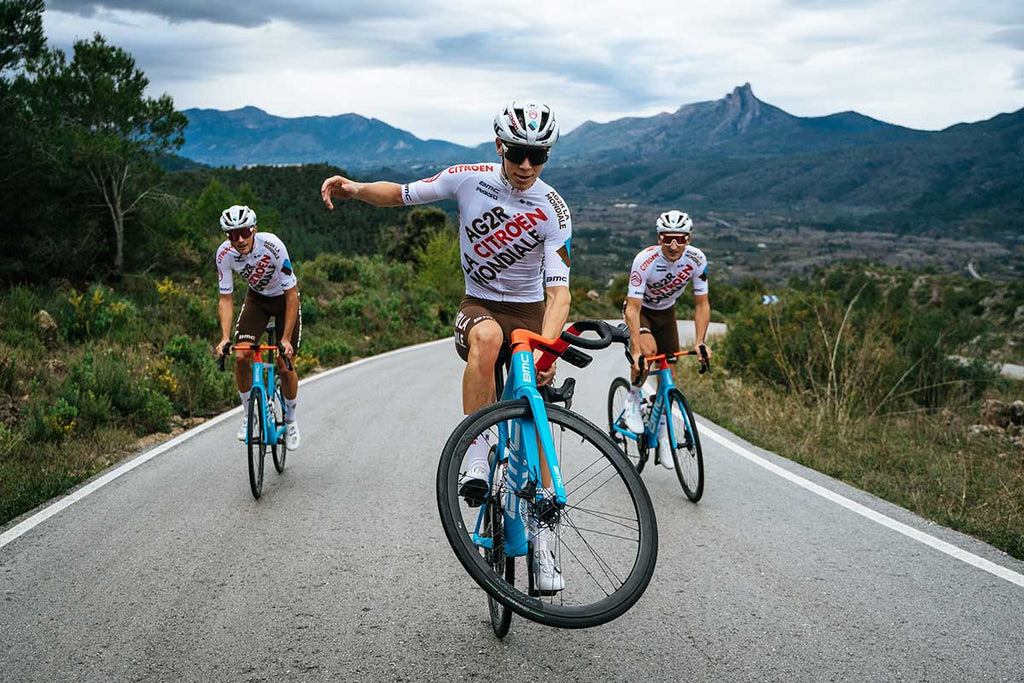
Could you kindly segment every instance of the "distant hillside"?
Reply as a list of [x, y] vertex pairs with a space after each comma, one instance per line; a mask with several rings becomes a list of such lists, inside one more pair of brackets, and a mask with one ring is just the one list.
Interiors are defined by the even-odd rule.
[[[769, 211], [809, 217], [820, 222], [845, 221], [847, 225], [913, 232], [941, 230], [960, 225], [981, 233], [1020, 234], [1024, 225], [1024, 110], [936, 132], [911, 130], [848, 111], [821, 117], [797, 117], [758, 99], [747, 83], [718, 100], [684, 105], [674, 112], [643, 118], [626, 118], [602, 124], [588, 122], [562, 135], [544, 175], [571, 201], [675, 203], [691, 208]], [[182, 156], [213, 165], [290, 164], [327, 162], [376, 176], [403, 179], [453, 163], [491, 158], [495, 152], [489, 141], [473, 149], [437, 140], [424, 140], [382, 122], [353, 114], [331, 117], [279, 118], [250, 106], [236, 111], [186, 110], [190, 121]]]
[[468, 149], [455, 144], [436, 140], [422, 140], [408, 132], [393, 127], [381, 121], [354, 114], [326, 117], [284, 118], [270, 115], [254, 106], [231, 111], [203, 109], [188, 109], [183, 112], [189, 119], [185, 144], [180, 153], [184, 157], [214, 166], [241, 166], [257, 164], [297, 164], [325, 162], [346, 167], [404, 165], [434, 159], [453, 159]]
[[647, 118], [624, 118], [604, 124], [587, 122], [566, 135], [558, 144], [558, 156], [566, 162], [607, 160], [630, 162], [674, 159], [679, 162], [696, 153], [712, 153], [717, 156], [757, 156], [803, 154], [820, 151], [926, 138], [930, 134], [885, 123], [853, 112], [845, 112], [823, 117], [801, 118], [756, 99], [748, 82], [720, 100], [685, 105], [673, 113], [665, 113]]

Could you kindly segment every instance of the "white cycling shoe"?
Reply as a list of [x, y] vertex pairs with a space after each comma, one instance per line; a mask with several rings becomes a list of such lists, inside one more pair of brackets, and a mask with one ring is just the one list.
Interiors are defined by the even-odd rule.
[[565, 581], [560, 570], [556, 565], [553, 551], [537, 551], [534, 556], [534, 585], [535, 589], [544, 593], [553, 593], [565, 589]]
[[286, 423], [286, 430], [285, 443], [288, 450], [293, 451], [299, 448], [300, 444], [300, 436], [299, 429], [296, 422]]
[[248, 428], [247, 419], [243, 419], [243, 420], [238, 430], [236, 435], [238, 440], [244, 442], [246, 438]]
[[644, 431], [644, 427], [639, 402], [631, 399], [627, 399], [623, 414], [619, 419], [619, 426], [620, 426], [634, 433], [640, 434]]
[[666, 433], [659, 436], [658, 445], [660, 453], [660, 464], [667, 469], [673, 469], [674, 465], [672, 453], [670, 445], [670, 440], [669, 435]]

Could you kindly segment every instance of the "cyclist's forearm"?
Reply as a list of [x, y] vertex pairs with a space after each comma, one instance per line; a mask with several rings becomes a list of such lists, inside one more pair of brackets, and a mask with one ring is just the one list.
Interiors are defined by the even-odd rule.
[[641, 299], [627, 298], [626, 306], [624, 312], [624, 319], [630, 334], [631, 352], [636, 358], [640, 351], [640, 328], [639, 315], [641, 303]]
[[542, 322], [542, 334], [549, 339], [557, 338], [561, 333], [568, 318], [571, 301], [571, 295], [568, 287], [560, 286], [547, 288], [546, 306]]
[[697, 296], [695, 302], [694, 324], [695, 326], [695, 344], [702, 344], [706, 343], [706, 334], [709, 326], [710, 318], [710, 305], [707, 296]]
[[231, 327], [233, 316], [233, 299], [229, 296], [227, 297], [221, 296], [218, 301], [218, 319], [222, 335], [222, 339], [231, 339]]
[[386, 181], [378, 181], [367, 183], [353, 183], [355, 191], [354, 198], [378, 207], [391, 207], [403, 205], [401, 185], [397, 183]]
[[297, 287], [292, 288], [284, 291], [285, 297], [285, 310], [284, 323], [280, 338], [282, 340], [290, 340], [298, 318], [299, 304], [299, 300]]

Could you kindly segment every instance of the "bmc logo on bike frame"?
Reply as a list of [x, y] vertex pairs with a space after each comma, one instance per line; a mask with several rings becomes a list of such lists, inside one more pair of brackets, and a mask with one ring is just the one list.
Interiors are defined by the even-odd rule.
[[533, 370], [532, 359], [529, 354], [523, 354], [520, 360], [521, 368], [520, 370], [522, 383], [531, 384], [533, 381]]

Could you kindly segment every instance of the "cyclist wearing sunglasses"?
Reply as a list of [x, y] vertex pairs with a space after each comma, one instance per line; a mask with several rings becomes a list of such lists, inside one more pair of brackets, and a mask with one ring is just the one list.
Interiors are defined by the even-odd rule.
[[[301, 344], [301, 313], [296, 279], [285, 245], [276, 235], [258, 232], [255, 212], [247, 206], [235, 205], [223, 211], [219, 223], [227, 238], [218, 248], [216, 257], [219, 279], [218, 317], [222, 334], [216, 347], [218, 355], [223, 355], [224, 346], [230, 342], [231, 323], [234, 316], [232, 272], [238, 272], [248, 283], [248, 290], [235, 326], [235, 344], [257, 344], [262, 336], [270, 319], [274, 319], [285, 357], [293, 357]], [[287, 450], [292, 451], [300, 446], [300, 436], [296, 416], [298, 381], [296, 371], [287, 369], [282, 358], [278, 358], [277, 364], [282, 383]], [[234, 376], [243, 408], [243, 421], [236, 435], [243, 442], [246, 436], [245, 408], [248, 404], [252, 378], [250, 365], [254, 352], [237, 349], [235, 355]]]
[[[641, 251], [633, 260], [624, 307], [624, 319], [630, 331], [633, 357], [632, 380], [636, 381], [647, 369], [639, 367], [639, 357], [680, 351], [674, 304], [692, 280], [695, 299], [695, 350], [704, 347], [708, 358], [712, 352], [706, 345], [706, 334], [710, 320], [710, 307], [708, 299], [707, 260], [702, 251], [690, 245], [693, 223], [688, 214], [674, 209], [661, 214], [656, 222], [658, 243]], [[644, 432], [640, 406], [642, 399], [640, 387], [633, 385], [620, 426], [636, 433]], [[663, 419], [659, 433], [659, 440], [668, 438], [667, 428]], [[662, 465], [673, 468], [672, 458], [662, 458]], [[671, 452], [665, 443], [662, 452]]]
[[[321, 189], [323, 202], [333, 210], [332, 198], [355, 198], [376, 206], [416, 205], [452, 198], [458, 203], [461, 262], [467, 288], [454, 324], [455, 348], [466, 364], [463, 377], [463, 408], [466, 416], [495, 401], [494, 364], [514, 329], [523, 327], [551, 338], [560, 335], [569, 313], [570, 299], [568, 284], [570, 264], [571, 219], [569, 210], [559, 193], [538, 178], [560, 131], [548, 105], [513, 100], [497, 112], [494, 119], [495, 147], [499, 162], [451, 166], [432, 177], [402, 185], [383, 181], [362, 184], [338, 175], [325, 180]], [[469, 470], [461, 492], [470, 502], [482, 503], [487, 490], [489, 444], [482, 442], [471, 447]], [[538, 577], [543, 589], [560, 590], [563, 585], [552, 560], [542, 552]], [[552, 382], [555, 366], [537, 376], [538, 386]]]

